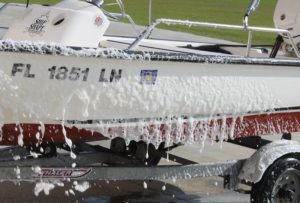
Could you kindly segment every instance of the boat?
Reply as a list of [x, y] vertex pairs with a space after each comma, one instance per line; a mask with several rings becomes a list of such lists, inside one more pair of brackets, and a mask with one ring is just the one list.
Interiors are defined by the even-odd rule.
[[[278, 0], [274, 16], [275, 28], [253, 27], [248, 24], [248, 18], [258, 5], [260, 1], [253, 0], [244, 17], [243, 25], [235, 25], [168, 19], [158, 19], [134, 36], [124, 36], [122, 32], [111, 34], [107, 32], [125, 24], [114, 21], [119, 17], [126, 17], [132, 20], [124, 11], [122, 2], [118, 0], [118, 4], [122, 10], [121, 14], [109, 13], [102, 8], [104, 1], [90, 1], [64, 0], [53, 6], [6, 3], [0, 4], [0, 95], [1, 145], [41, 146], [50, 144], [71, 146], [81, 142], [109, 139], [114, 140], [112, 146], [124, 152], [127, 143], [138, 143], [169, 146], [178, 143], [202, 142], [207, 139], [218, 140], [236, 139], [244, 137], [300, 132], [300, 97], [297, 93], [297, 88], [300, 84], [300, 48], [299, 0]], [[191, 40], [161, 39], [149, 37], [156, 26], [162, 24], [177, 24], [239, 30], [249, 33], [247, 45], [235, 44], [230, 45], [195, 41]], [[252, 46], [252, 32], [268, 32], [279, 34], [276, 41], [272, 47]], [[291, 11], [289, 5], [297, 5]]]

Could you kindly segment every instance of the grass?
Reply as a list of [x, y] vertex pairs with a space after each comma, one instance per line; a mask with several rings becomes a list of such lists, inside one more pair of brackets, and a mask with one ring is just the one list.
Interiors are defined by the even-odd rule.
[[[162, 18], [170, 18], [186, 20], [211, 22], [220, 23], [238, 24], [241, 25], [243, 16], [251, 0], [175, 0], [152, 0], [152, 13], [153, 19]], [[187, 27], [178, 25], [172, 26], [163, 25], [159, 27], [173, 30], [189, 32], [195, 34], [207, 36], [245, 43], [247, 40], [247, 33], [238, 31], [228, 30], [224, 30], [211, 28], [195, 27], [193, 26], [189, 28]], [[263, 0], [260, 6], [254, 14], [250, 17], [249, 24], [255, 26], [273, 27], [273, 13], [275, 5], [275, 0]], [[137, 24], [146, 25], [148, 24], [148, 0], [123, 0], [125, 7], [127, 13], [134, 19]], [[255, 33], [253, 39], [255, 44], [272, 44], [275, 38], [275, 34], [265, 33]], [[119, 11], [117, 6], [106, 6], [105, 9], [112, 11]], [[46, 3], [42, 0], [31, 0], [30, 3]], [[47, 3], [52, 4], [58, 1], [55, 0], [47, 0]], [[106, 0], [105, 3], [110, 2], [113, 0]], [[20, 2], [26, 2], [24, 1], [16, 0]]]
[[[162, 18], [170, 18], [186, 20], [211, 22], [220, 23], [238, 24], [241, 25], [243, 16], [251, 0], [171, 0], [152, 0], [153, 6], [153, 19]], [[161, 27], [174, 30], [182, 31], [186, 31], [191, 33], [225, 39], [240, 42], [247, 42], [247, 33], [238, 31], [228, 30], [217, 30], [212, 28], [194, 27], [189, 28], [184, 26], [161, 26]], [[249, 25], [273, 27], [273, 13], [275, 5], [275, 1], [271, 0], [263, 0], [260, 6], [254, 14], [250, 18]], [[137, 24], [148, 25], [148, 0], [123, 0], [127, 13], [131, 15]], [[254, 43], [265, 44], [269, 44], [274, 42], [275, 36], [269, 33], [255, 33], [254, 38]]]

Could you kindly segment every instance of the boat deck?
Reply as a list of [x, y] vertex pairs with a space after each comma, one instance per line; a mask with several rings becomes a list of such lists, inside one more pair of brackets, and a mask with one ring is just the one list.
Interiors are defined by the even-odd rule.
[[[160, 29], [154, 29], [148, 39], [143, 39], [136, 50], [139, 51], [167, 52], [168, 53], [187, 53], [203, 55], [230, 55], [245, 56], [246, 52], [246, 46], [244, 45], [224, 40], [211, 38], [192, 34]], [[105, 33], [105, 35], [100, 41], [100, 47], [105, 48], [127, 49], [129, 46], [135, 39], [145, 28], [144, 26], [133, 25], [120, 22], [111, 21], [108, 29]], [[0, 40], [1, 40], [15, 19], [23, 14], [25, 5], [23, 4], [8, 4], [0, 3]], [[253, 47], [250, 53], [251, 57], [258, 57], [267, 58], [270, 51], [270, 47], [266, 48], [260, 47]]]

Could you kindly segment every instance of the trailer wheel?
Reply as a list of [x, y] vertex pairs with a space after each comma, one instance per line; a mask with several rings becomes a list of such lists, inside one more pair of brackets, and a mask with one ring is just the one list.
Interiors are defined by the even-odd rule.
[[258, 202], [262, 203], [269, 202], [285, 202], [300, 203], [300, 160], [296, 158], [292, 157], [286, 157], [281, 159], [280, 159], [275, 162], [267, 169], [261, 181], [257, 183], [252, 185], [251, 198], [251, 202]]

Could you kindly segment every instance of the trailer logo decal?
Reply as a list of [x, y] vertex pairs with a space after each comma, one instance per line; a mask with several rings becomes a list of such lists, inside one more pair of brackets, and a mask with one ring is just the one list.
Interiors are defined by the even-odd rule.
[[154, 85], [156, 81], [158, 70], [141, 70], [140, 77], [140, 82], [141, 84]]
[[29, 33], [32, 36], [38, 35], [42, 36], [45, 31], [44, 32], [45, 25], [48, 21], [49, 23], [49, 15], [50, 11], [45, 14], [44, 14], [37, 18], [35, 20], [30, 26], [25, 29], [25, 31]]
[[90, 173], [93, 170], [90, 168], [41, 168], [39, 172], [33, 174], [32, 177], [35, 178], [79, 178], [84, 176]]

